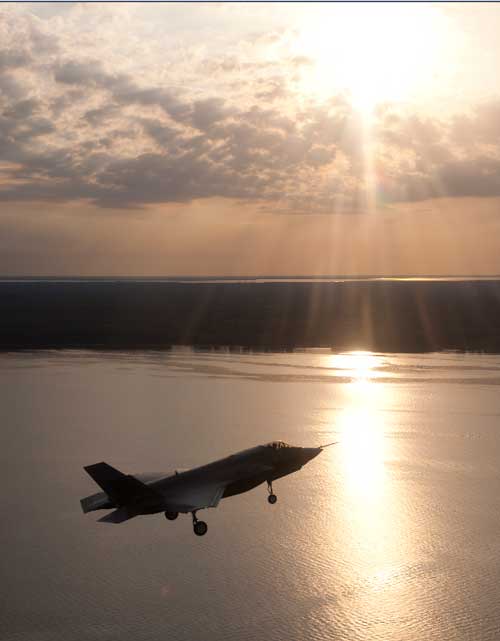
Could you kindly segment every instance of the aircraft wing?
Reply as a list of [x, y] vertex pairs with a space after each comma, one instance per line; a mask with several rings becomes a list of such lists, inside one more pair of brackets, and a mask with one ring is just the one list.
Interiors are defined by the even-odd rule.
[[[240, 470], [229, 479], [221, 480], [211, 480], [208, 471], [200, 473], [199, 468], [170, 478], [161, 490], [169, 510], [180, 512], [189, 512], [200, 509], [212, 507], [216, 507], [223, 496], [227, 487], [241, 478], [246, 478], [250, 470], [246, 469]], [[259, 465], [252, 465], [251, 470], [252, 475], [263, 474], [273, 469], [272, 467]]]
[[[211, 507], [216, 507], [223, 495], [226, 485], [211, 486], [201, 485], [197, 486], [191, 485], [178, 488], [175, 492], [164, 497], [163, 509], [179, 512], [191, 512], [199, 509]], [[123, 506], [98, 519], [99, 522], [108, 523], [119, 524], [138, 516], [141, 512], [133, 506]]]
[[191, 483], [179, 484], [174, 490], [173, 488], [167, 492], [164, 499], [169, 510], [181, 512], [189, 512], [203, 508], [216, 507], [223, 495], [226, 488], [226, 483], [221, 484]]

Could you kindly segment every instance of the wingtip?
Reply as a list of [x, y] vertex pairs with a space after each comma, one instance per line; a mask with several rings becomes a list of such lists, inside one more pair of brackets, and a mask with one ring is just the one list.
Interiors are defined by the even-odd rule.
[[100, 462], [84, 466], [83, 465], [83, 470], [88, 471], [96, 467], [96, 466], [100, 466], [104, 464], [106, 464], [102, 461]]

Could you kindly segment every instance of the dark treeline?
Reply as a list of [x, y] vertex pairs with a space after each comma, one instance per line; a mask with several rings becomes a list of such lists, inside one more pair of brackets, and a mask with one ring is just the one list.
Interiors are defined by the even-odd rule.
[[457, 350], [500, 352], [500, 281], [435, 282], [430, 281], [410, 282], [384, 281], [328, 283], [203, 283], [123, 282], [0, 282], [0, 349], [87, 347], [126, 349], [166, 347], [179, 344], [203, 347], [240, 346], [255, 349], [290, 349], [296, 347], [330, 347], [335, 350], [362, 349], [378, 351], [407, 352]]

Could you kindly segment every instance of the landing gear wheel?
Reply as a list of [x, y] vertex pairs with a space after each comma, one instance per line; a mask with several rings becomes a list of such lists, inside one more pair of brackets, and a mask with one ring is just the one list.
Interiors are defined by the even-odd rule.
[[178, 512], [174, 512], [166, 511], [164, 514], [167, 520], [171, 520], [172, 521], [176, 519], [177, 519], [179, 513]]
[[198, 536], [202, 536], [206, 534], [208, 528], [207, 524], [203, 521], [199, 521], [196, 516], [196, 510], [192, 512], [193, 528], [194, 533]]
[[269, 492], [268, 498], [268, 502], [271, 504], [275, 504], [277, 501], [277, 496], [273, 493], [272, 482], [273, 481], [267, 481], [268, 492]]
[[193, 528], [194, 532], [197, 536], [201, 536], [205, 535], [208, 529], [208, 528], [207, 524], [203, 521], [197, 521], [193, 524]]

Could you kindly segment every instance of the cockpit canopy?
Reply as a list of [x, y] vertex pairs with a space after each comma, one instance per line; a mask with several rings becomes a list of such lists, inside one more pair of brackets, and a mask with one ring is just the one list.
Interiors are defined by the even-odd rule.
[[266, 447], [271, 447], [274, 449], [278, 449], [291, 447], [291, 446], [282, 441], [274, 441], [267, 444]]

